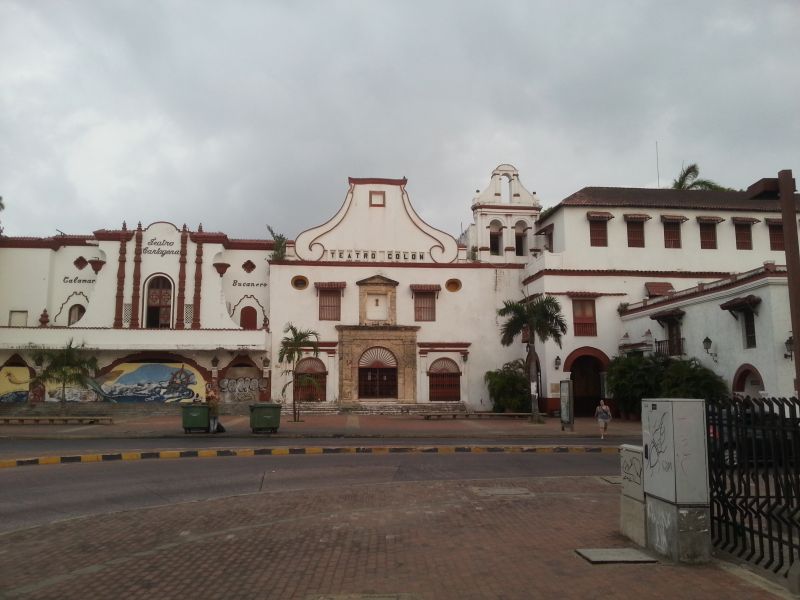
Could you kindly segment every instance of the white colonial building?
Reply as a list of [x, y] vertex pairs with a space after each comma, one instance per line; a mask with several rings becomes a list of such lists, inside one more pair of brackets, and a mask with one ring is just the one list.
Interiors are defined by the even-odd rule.
[[[218, 382], [224, 402], [252, 402], [287, 397], [332, 407], [460, 403], [473, 410], [491, 409], [483, 374], [525, 354], [525, 345], [501, 346], [497, 313], [503, 302], [547, 293], [559, 299], [570, 327], [560, 346], [537, 343], [542, 410], [556, 410], [559, 381], [573, 379], [579, 414], [589, 412], [604, 393], [604, 373], [610, 359], [621, 352], [642, 351], [697, 357], [727, 380], [733, 391], [792, 395], [792, 362], [783, 356], [790, 327], [779, 202], [773, 180], [762, 180], [741, 193], [618, 188], [584, 188], [542, 214], [538, 198], [522, 186], [516, 168], [502, 164], [492, 173], [489, 186], [472, 200], [473, 222], [458, 239], [425, 223], [412, 207], [404, 179], [350, 179], [342, 205], [328, 221], [301, 232], [278, 258], [272, 239], [247, 240], [166, 223], [47, 238], [0, 237], [0, 402], [55, 400], [57, 390], [30, 389], [30, 379], [37, 369], [29, 345], [59, 347], [72, 340], [92, 349], [101, 364], [96, 390], [70, 390], [72, 401], [177, 402], [204, 395], [206, 383]], [[320, 333], [320, 354], [308, 353], [297, 366], [315, 384], [292, 387], [277, 360], [285, 324]]]

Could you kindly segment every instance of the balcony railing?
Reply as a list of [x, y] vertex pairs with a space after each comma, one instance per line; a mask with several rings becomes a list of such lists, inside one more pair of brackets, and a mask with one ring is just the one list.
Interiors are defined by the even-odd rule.
[[655, 353], [659, 355], [668, 356], [680, 356], [684, 354], [685, 342], [685, 338], [674, 338], [676, 339], [660, 340], [655, 340]]
[[592, 323], [573, 323], [574, 336], [597, 336], [597, 326], [596, 321]]

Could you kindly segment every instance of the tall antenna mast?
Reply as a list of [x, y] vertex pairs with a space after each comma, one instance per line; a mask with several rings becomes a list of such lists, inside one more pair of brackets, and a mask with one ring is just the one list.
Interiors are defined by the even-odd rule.
[[660, 175], [659, 162], [658, 145], [658, 141], [656, 139], [655, 145], [656, 153], [656, 157], [657, 179], [657, 187], [660, 188]]

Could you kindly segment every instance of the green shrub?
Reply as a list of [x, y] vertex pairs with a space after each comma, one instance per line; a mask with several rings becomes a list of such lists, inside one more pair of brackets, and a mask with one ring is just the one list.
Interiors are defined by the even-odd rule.
[[486, 372], [484, 378], [488, 388], [494, 412], [531, 412], [531, 405], [528, 376], [525, 363], [521, 358], [507, 363], [500, 369]]

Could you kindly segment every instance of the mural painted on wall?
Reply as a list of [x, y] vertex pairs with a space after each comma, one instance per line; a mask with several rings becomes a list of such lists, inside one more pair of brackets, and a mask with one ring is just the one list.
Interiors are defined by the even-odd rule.
[[29, 373], [27, 367], [5, 366], [0, 369], [0, 403], [5, 403], [26, 402], [28, 398], [29, 378]]
[[172, 403], [191, 399], [198, 395], [204, 398], [205, 382], [201, 374], [190, 366], [179, 363], [121, 363], [112, 371], [98, 379], [99, 389], [98, 394], [102, 393], [103, 399], [115, 402], [149, 402]]

